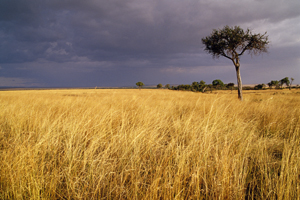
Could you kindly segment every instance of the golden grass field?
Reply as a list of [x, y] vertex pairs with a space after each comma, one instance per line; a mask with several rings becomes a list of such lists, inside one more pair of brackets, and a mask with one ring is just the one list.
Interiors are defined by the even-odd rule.
[[280, 90], [244, 91], [244, 102], [237, 100], [237, 91], [215, 91], [208, 94], [178, 91], [151, 89], [89, 89], [81, 90], [72, 90], [0, 91], [0, 199], [300, 199], [300, 90]]

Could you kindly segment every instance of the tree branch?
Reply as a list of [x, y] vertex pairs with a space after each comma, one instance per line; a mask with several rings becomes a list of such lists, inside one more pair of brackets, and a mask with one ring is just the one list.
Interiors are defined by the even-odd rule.
[[222, 51], [221, 55], [231, 60], [233, 60], [233, 59], [226, 55], [223, 50]]
[[251, 42], [249, 42], [245, 47], [240, 54], [237, 55], [239, 56], [243, 55], [243, 54], [248, 48], [251, 44]]
[[233, 59], [231, 59], [235, 67], [237, 65], [236, 61]]

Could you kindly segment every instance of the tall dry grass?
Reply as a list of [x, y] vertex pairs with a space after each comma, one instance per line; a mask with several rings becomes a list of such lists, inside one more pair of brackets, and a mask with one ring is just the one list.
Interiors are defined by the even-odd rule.
[[266, 91], [255, 93], [245, 93], [245, 102], [239, 102], [237, 95], [226, 92], [208, 94], [162, 90], [50, 90], [48, 91], [0, 91], [0, 151], [0, 199], [300, 199], [300, 193], [300, 93], [295, 90]]

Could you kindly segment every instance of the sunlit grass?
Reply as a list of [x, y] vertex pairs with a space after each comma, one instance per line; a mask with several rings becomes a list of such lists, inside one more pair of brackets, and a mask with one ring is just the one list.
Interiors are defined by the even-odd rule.
[[0, 164], [0, 199], [180, 199], [300, 199], [300, 193], [300, 124], [300, 90], [284, 90], [244, 91], [244, 101], [240, 102], [235, 91], [214, 91], [208, 94], [163, 90], [113, 90], [109, 89], [97, 90], [87, 90], [0, 91]]

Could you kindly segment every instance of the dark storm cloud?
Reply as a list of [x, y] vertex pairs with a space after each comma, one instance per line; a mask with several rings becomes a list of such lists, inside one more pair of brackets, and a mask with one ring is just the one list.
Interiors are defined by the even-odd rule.
[[[60, 71], [68, 75], [62, 83], [72, 79], [86, 79], [89, 75], [82, 76], [86, 73], [104, 73], [108, 76], [119, 77], [118, 73], [133, 77], [138, 68], [144, 68], [149, 76], [164, 77], [156, 72], [151, 72], [151, 69], [160, 69], [161, 74], [165, 71], [181, 73], [179, 69], [185, 68], [192, 71], [196, 68], [203, 68], [207, 66], [232, 65], [227, 59], [212, 60], [211, 56], [204, 53], [201, 38], [211, 33], [213, 28], [221, 28], [225, 25], [239, 25], [245, 28], [249, 27], [255, 32], [268, 32], [273, 45], [272, 53], [278, 54], [287, 59], [292, 58], [291, 54], [280, 53], [281, 48], [277, 47], [286, 43], [287, 50], [291, 44], [295, 50], [299, 50], [299, 23], [296, 22], [299, 18], [300, 2], [296, 0], [245, 0], [237, 1], [229, 0], [225, 1], [219, 0], [189, 0], [185, 1], [179, 0], [116, 0], [104, 1], [90, 0], [86, 1], [78, 0], [47, 0], [43, 1], [35, 0], [1, 0], [0, 5], [0, 61], [2, 74], [9, 76], [14, 76], [11, 64], [15, 63], [24, 68], [23, 74], [30, 74], [27, 78], [42, 77], [44, 81], [49, 79], [45, 84], [51, 84], [51, 78], [47, 78], [51, 70]], [[39, 71], [39, 76], [35, 73], [25, 73], [26, 69], [31, 70], [29, 66], [36, 66], [35, 70]], [[87, 71], [83, 72], [75, 71], [71, 66], [82, 68]], [[288, 30], [283, 30], [276, 28], [277, 24]], [[293, 22], [297, 23], [292, 28], [289, 23]], [[245, 62], [253, 62], [246, 57]], [[299, 64], [299, 60], [295, 60], [293, 64]], [[272, 42], [272, 36], [276, 40]], [[118, 79], [121, 85], [122, 80]], [[290, 35], [286, 36], [287, 31]]]

